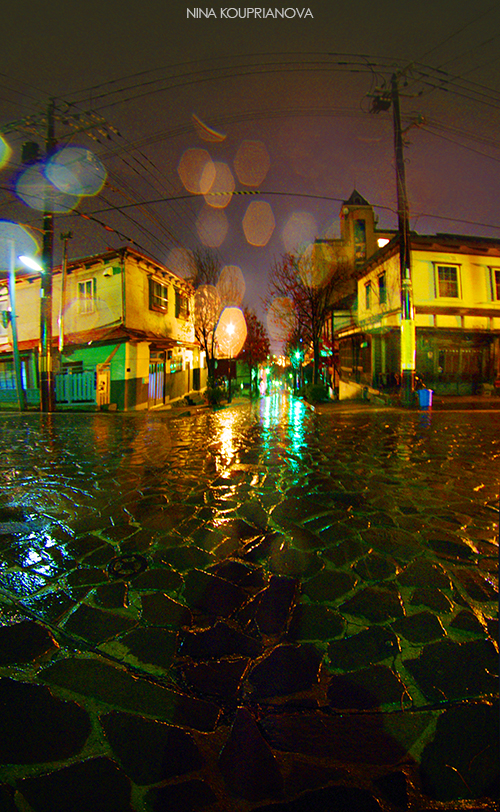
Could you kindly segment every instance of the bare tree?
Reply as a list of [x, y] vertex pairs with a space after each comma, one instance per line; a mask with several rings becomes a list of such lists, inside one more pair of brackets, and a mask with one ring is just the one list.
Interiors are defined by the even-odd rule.
[[220, 275], [221, 263], [219, 255], [207, 249], [197, 249], [193, 255], [195, 271], [189, 280], [195, 289], [194, 302], [194, 324], [195, 336], [206, 356], [209, 386], [213, 384], [215, 377], [215, 333], [222, 307], [222, 303], [216, 286]]
[[276, 316], [276, 301], [281, 303], [278, 307], [278, 315], [281, 307], [283, 314], [283, 324], [289, 328], [286, 338], [287, 342], [298, 335], [302, 340], [303, 345], [312, 347], [314, 361], [313, 382], [318, 383], [319, 379], [321, 340], [326, 321], [331, 311], [336, 293], [346, 281], [348, 270], [345, 263], [336, 255], [333, 247], [329, 244], [315, 243], [299, 256], [288, 254], [283, 255], [280, 261], [275, 261], [271, 269], [270, 282], [267, 295], [264, 303], [268, 311], [273, 308]]

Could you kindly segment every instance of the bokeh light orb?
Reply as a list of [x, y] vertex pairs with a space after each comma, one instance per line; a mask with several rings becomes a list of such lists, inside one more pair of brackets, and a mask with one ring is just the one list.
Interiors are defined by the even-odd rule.
[[235, 187], [235, 180], [229, 167], [226, 163], [220, 162], [214, 162], [215, 171], [215, 175], [207, 192], [204, 194], [206, 203], [212, 207], [217, 208], [225, 208], [230, 203]]
[[24, 263], [18, 257], [25, 256], [34, 258], [40, 250], [37, 241], [29, 231], [19, 224], [6, 220], [0, 220], [0, 270], [10, 270], [11, 262], [14, 261], [14, 270], [24, 267]]
[[215, 336], [218, 348], [218, 356], [234, 358], [240, 353], [245, 343], [247, 335], [247, 330], [246, 321], [242, 310], [237, 307], [225, 307], [221, 314], [216, 330]]
[[39, 211], [62, 214], [71, 212], [78, 204], [81, 198], [75, 195], [65, 194], [55, 187], [45, 176], [43, 163], [28, 166], [18, 177], [15, 186], [16, 195], [28, 206]]
[[292, 253], [300, 253], [305, 246], [314, 241], [317, 233], [317, 225], [314, 216], [308, 212], [294, 212], [287, 221], [283, 229], [282, 238], [284, 246], [287, 252]]
[[186, 150], [183, 154], [178, 165], [177, 170], [180, 178], [186, 190], [194, 194], [204, 194], [208, 192], [215, 178], [215, 166], [208, 151], [200, 148], [192, 148]]
[[270, 159], [265, 145], [260, 141], [246, 140], [242, 142], [237, 151], [234, 163], [235, 171], [239, 181], [243, 185], [253, 187], [259, 186], [264, 180], [270, 167]]
[[222, 268], [217, 284], [217, 288], [221, 301], [226, 305], [237, 306], [241, 306], [245, 293], [246, 286], [242, 271], [238, 266], [229, 265]]
[[2, 168], [8, 161], [10, 157], [11, 153], [11, 149], [7, 143], [0, 134], [0, 168]]
[[197, 217], [196, 224], [196, 229], [199, 237], [203, 245], [212, 248], [218, 248], [224, 241], [228, 232], [228, 222], [226, 214], [223, 209], [215, 209], [208, 206], [204, 206]]
[[251, 245], [258, 247], [264, 247], [269, 241], [275, 229], [275, 218], [270, 204], [264, 201], [252, 201], [249, 205], [244, 215], [242, 223], [243, 229], [247, 242]]
[[320, 287], [327, 282], [337, 267], [337, 258], [335, 253], [327, 243], [311, 243], [303, 252], [298, 260], [298, 270], [303, 283], [310, 288], [315, 288]]
[[272, 302], [267, 313], [267, 328], [271, 340], [282, 343], [286, 342], [292, 333], [296, 323], [296, 315], [293, 301], [288, 297], [276, 297]]
[[50, 157], [45, 164], [45, 176], [58, 190], [66, 194], [81, 196], [93, 196], [99, 193], [103, 187], [107, 176], [106, 168], [92, 151], [79, 147], [63, 147]]
[[166, 266], [177, 275], [186, 279], [187, 279], [195, 275], [196, 267], [193, 252], [183, 247], [175, 247], [169, 251], [166, 260]]

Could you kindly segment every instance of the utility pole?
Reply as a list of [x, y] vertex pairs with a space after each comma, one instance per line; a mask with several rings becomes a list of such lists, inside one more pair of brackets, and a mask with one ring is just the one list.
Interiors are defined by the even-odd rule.
[[398, 82], [398, 77], [394, 73], [391, 80], [391, 99], [393, 111], [394, 139], [397, 186], [397, 201], [399, 244], [399, 254], [401, 297], [401, 360], [400, 364], [401, 376], [401, 396], [403, 405], [409, 407], [413, 404], [415, 369], [415, 353], [416, 349], [414, 312], [411, 273], [411, 252], [408, 205], [406, 186]]
[[[55, 398], [55, 385], [52, 360], [52, 289], [53, 267], [53, 240], [54, 230], [53, 213], [46, 209], [43, 214], [43, 236], [42, 259], [43, 272], [41, 277], [40, 324], [40, 411], [45, 412], [54, 412]], [[46, 157], [50, 157], [56, 145], [55, 136], [54, 113], [54, 101], [52, 98], [48, 103], [47, 116], [47, 130], [45, 146]]]

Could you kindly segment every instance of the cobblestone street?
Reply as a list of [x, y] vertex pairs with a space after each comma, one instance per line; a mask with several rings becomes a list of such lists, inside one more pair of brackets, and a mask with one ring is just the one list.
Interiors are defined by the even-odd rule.
[[3, 447], [0, 475], [0, 812], [337, 812], [395, 812], [399, 810], [495, 810], [499, 791], [498, 712], [498, 525], [500, 465], [500, 412], [412, 411], [365, 406], [353, 411], [310, 412], [302, 401], [277, 395], [213, 410], [136, 413], [0, 414]]

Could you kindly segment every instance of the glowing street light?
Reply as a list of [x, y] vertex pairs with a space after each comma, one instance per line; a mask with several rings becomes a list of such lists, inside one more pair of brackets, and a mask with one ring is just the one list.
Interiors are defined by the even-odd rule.
[[0, 221], [0, 267], [8, 267], [9, 275], [10, 320], [12, 332], [12, 343], [19, 408], [22, 412], [26, 407], [26, 398], [23, 385], [17, 333], [17, 320], [15, 290], [15, 273], [20, 263], [34, 270], [42, 271], [41, 266], [26, 252], [38, 252], [38, 245], [32, 236], [20, 225], [9, 221]]

